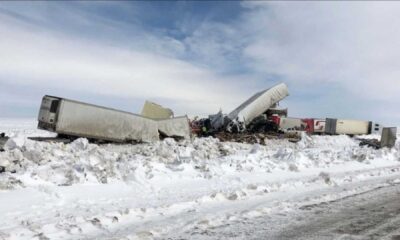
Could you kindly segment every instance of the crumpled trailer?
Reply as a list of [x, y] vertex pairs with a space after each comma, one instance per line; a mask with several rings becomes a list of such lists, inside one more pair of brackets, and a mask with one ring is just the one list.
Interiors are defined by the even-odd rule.
[[[264, 113], [275, 104], [283, 99], [289, 95], [288, 89], [286, 84], [282, 83], [270, 88], [257, 93], [251, 97], [230, 113], [227, 116], [231, 123], [230, 125], [236, 125], [236, 128], [245, 128], [253, 120], [257, 117]], [[230, 127], [228, 124], [228, 132]]]
[[47, 95], [43, 97], [39, 113], [38, 121], [38, 128], [58, 133], [58, 134], [76, 137], [83, 137], [91, 139], [118, 142], [149, 142], [159, 140], [158, 126], [157, 122], [151, 119], [142, 116], [127, 112], [95, 105], [53, 96]]
[[164, 119], [157, 120], [159, 134], [163, 137], [170, 137], [186, 139], [190, 139], [191, 135], [191, 130], [188, 117], [186, 116], [183, 116], [179, 117]]

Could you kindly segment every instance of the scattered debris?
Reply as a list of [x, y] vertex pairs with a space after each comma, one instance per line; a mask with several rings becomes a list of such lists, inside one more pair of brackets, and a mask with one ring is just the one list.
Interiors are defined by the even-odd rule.
[[282, 83], [273, 87], [257, 93], [240, 105], [228, 115], [224, 115], [221, 110], [217, 114], [211, 115], [207, 118], [192, 121], [191, 124], [192, 132], [199, 136], [214, 136], [218, 138], [222, 141], [233, 141], [253, 143], [254, 142], [260, 142], [258, 134], [264, 135], [268, 133], [278, 133], [279, 127], [276, 120], [274, 120], [276, 116], [287, 116], [287, 109], [277, 109], [277, 103], [288, 95], [288, 90], [286, 85]]
[[224, 116], [222, 112], [222, 110], [221, 109], [218, 113], [213, 115], [209, 115], [210, 125], [212, 129], [216, 130], [220, 130], [224, 127], [225, 121]]
[[266, 112], [267, 115], [270, 116], [275, 115], [281, 117], [287, 117], [288, 115], [288, 111], [287, 107], [286, 109], [281, 109], [274, 107], [273, 108], [269, 108]]
[[55, 137], [28, 137], [28, 139], [41, 142], [54, 142], [69, 143], [73, 141], [73, 139], [71, 138]]
[[381, 145], [379, 140], [377, 139], [365, 139], [357, 138], [360, 142], [359, 146], [367, 146], [372, 147], [376, 149], [382, 148], [381, 147]]
[[[174, 112], [170, 109], [149, 101], [145, 101], [141, 115], [52, 96], [44, 96], [42, 102], [39, 114], [39, 121], [38, 128], [58, 133], [57, 138], [29, 138], [38, 141], [50, 141], [67, 143], [81, 137], [87, 138], [90, 142], [101, 143], [129, 143], [152, 142], [163, 138], [188, 139], [195, 135], [199, 137], [215, 136], [222, 141], [231, 141], [263, 144], [265, 138], [285, 138], [292, 142], [299, 141], [304, 132], [310, 134], [323, 134], [334, 135], [338, 134], [357, 135], [384, 132], [380, 124], [369, 121], [349, 120], [328, 118], [324, 119], [314, 118], [298, 118], [288, 117], [288, 108], [280, 109], [278, 105], [280, 101], [289, 95], [287, 85], [282, 83], [267, 89], [256, 93], [228, 114], [224, 114], [221, 109], [218, 113], [210, 115], [206, 118], [189, 120], [187, 116], [179, 117], [174, 117]], [[361, 144], [376, 147], [392, 147], [394, 143], [393, 137], [396, 133], [391, 130], [385, 130], [385, 136], [380, 143], [372, 140], [361, 140]]]
[[372, 147], [376, 149], [379, 149], [385, 147], [391, 148], [395, 145], [396, 139], [397, 128], [395, 127], [389, 127], [387, 128], [383, 128], [382, 131], [381, 138], [381, 142], [377, 139], [368, 139], [358, 138], [356, 139], [360, 141], [360, 146], [367, 146]]

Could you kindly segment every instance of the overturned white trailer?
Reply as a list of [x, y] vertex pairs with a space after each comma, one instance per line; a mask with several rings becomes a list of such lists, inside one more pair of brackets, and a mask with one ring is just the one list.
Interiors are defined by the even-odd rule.
[[230, 113], [227, 116], [232, 122], [234, 124], [240, 125], [244, 127], [257, 117], [266, 112], [270, 108], [283, 99], [289, 95], [288, 89], [286, 84], [282, 83], [270, 88], [257, 93], [251, 97]]
[[164, 119], [154, 119], [127, 112], [63, 98], [46, 95], [43, 97], [39, 113], [38, 122], [38, 128], [58, 133], [60, 135], [72, 137], [81, 137], [98, 140], [117, 142], [150, 142], [159, 140], [160, 134], [164, 137], [174, 137], [187, 139], [191, 137], [190, 125], [187, 116]]
[[157, 122], [151, 119], [142, 116], [127, 112], [76, 101], [58, 97], [48, 96], [43, 96], [38, 119], [38, 128], [55, 132], [59, 134], [76, 137], [82, 137], [115, 142], [127, 142], [136, 141], [151, 142], [159, 139], [158, 126]]

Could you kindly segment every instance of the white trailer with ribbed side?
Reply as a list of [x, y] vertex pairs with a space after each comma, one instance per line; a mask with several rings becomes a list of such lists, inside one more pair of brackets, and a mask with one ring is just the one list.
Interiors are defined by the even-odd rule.
[[98, 140], [102, 140], [116, 142], [149, 142], [159, 140], [158, 126], [157, 122], [151, 119], [142, 116], [127, 112], [95, 105], [58, 97], [48, 96], [43, 96], [38, 119], [38, 128], [54, 132], [63, 135], [75, 137], [83, 137]]
[[330, 134], [342, 134], [355, 135], [370, 134], [372, 130], [372, 122], [370, 121], [353, 120], [337, 119], [328, 118], [326, 119], [325, 128], [325, 133]]

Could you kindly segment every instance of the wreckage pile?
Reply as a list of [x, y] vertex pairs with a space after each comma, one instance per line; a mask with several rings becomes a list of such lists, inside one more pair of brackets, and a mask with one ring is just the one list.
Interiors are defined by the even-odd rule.
[[58, 137], [72, 141], [80, 137], [86, 138], [94, 142], [105, 143], [109, 142], [122, 143], [153, 142], [158, 140], [163, 137], [171, 137], [185, 139], [189, 139], [191, 134], [189, 123], [188, 116], [174, 117], [171, 110], [163, 108], [156, 104], [146, 102], [141, 115], [104, 107], [53, 96], [45, 96], [43, 97], [38, 119], [38, 128], [58, 133]]
[[[187, 116], [175, 117], [172, 110], [146, 100], [141, 115], [95, 105], [47, 95], [43, 97], [38, 119], [38, 128], [57, 133], [58, 137], [54, 139], [48, 138], [30, 138], [34, 140], [69, 142], [82, 137], [97, 143], [129, 143], [154, 142], [164, 138], [189, 139], [194, 136], [203, 137], [213, 136], [221, 141], [228, 141], [265, 144], [265, 139], [276, 139], [285, 138], [292, 142], [299, 141], [304, 131], [310, 134], [324, 134], [335, 135], [339, 134], [358, 135], [382, 132], [383, 128], [380, 124], [366, 121], [335, 119], [330, 118], [322, 119], [308, 118], [304, 119], [287, 117], [288, 110], [278, 108], [279, 102], [289, 95], [287, 85], [282, 83], [270, 88], [256, 93], [228, 114], [223, 114], [221, 111], [206, 118], [189, 120]], [[396, 130], [388, 135], [393, 138], [378, 146], [392, 146], [395, 140]]]
[[[190, 139], [193, 135], [202, 136], [212, 136], [218, 132], [220, 137], [224, 134], [234, 133], [243, 134], [229, 137], [221, 137], [221, 140], [225, 139], [234, 140], [239, 138], [243, 141], [250, 141], [251, 136], [245, 138], [245, 134], [255, 134], [272, 132], [276, 133], [279, 127], [265, 114], [271, 107], [275, 107], [277, 103], [288, 95], [288, 90], [286, 84], [280, 84], [269, 89], [257, 93], [226, 116], [220, 112], [205, 119], [195, 120], [190, 122], [187, 116], [175, 117], [172, 110], [146, 100], [140, 115], [62, 98], [47, 95], [43, 97], [38, 119], [38, 128], [58, 133], [56, 141], [67, 142], [82, 137], [98, 143], [106, 143], [110, 142], [123, 143], [153, 142], [168, 137], [176, 139]], [[48, 141], [49, 139], [30, 138], [32, 139]]]
[[[192, 128], [194, 133], [200, 136], [213, 136], [223, 141], [230, 141], [252, 143], [263, 143], [265, 138], [273, 139], [278, 138], [284, 138], [288, 136], [279, 131], [279, 126], [272, 120], [279, 114], [287, 114], [287, 110], [276, 109], [278, 102], [285, 98], [289, 93], [286, 85], [282, 83], [271, 88], [257, 93], [251, 97], [227, 115], [222, 114], [222, 111], [214, 115], [210, 115], [208, 118], [197, 120], [192, 123]], [[295, 136], [296, 141], [300, 140], [300, 136]]]

